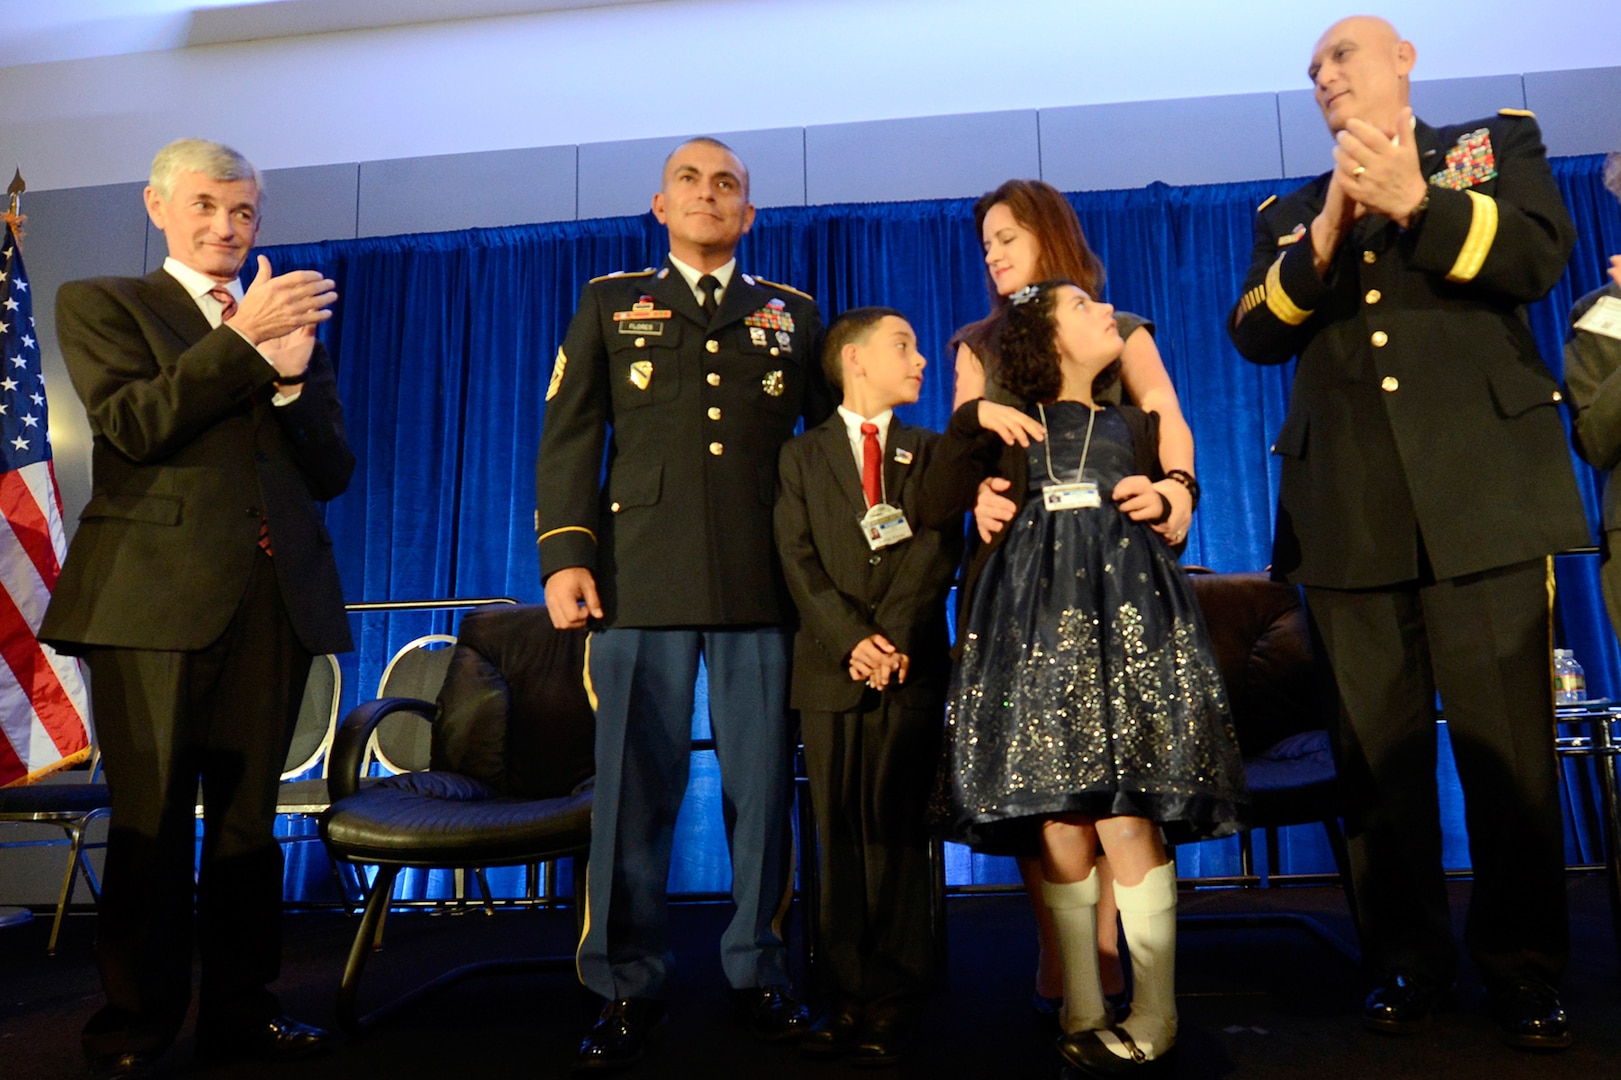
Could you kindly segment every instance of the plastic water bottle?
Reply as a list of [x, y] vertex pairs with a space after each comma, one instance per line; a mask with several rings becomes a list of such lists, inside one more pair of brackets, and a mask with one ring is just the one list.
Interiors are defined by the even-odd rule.
[[1571, 649], [1555, 649], [1554, 654], [1554, 702], [1556, 706], [1568, 706], [1586, 700], [1585, 674], [1581, 666], [1575, 659]]

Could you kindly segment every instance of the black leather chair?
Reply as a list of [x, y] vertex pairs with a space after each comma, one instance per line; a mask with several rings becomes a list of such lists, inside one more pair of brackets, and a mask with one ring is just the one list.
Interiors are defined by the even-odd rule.
[[[544, 605], [486, 607], [463, 620], [437, 705], [420, 699], [389, 697], [365, 703], [349, 713], [336, 732], [329, 778], [334, 802], [321, 816], [321, 834], [335, 860], [378, 867], [348, 959], [338, 999], [338, 1023], [350, 1030], [365, 1027], [425, 993], [479, 972], [522, 970], [572, 970], [573, 956], [493, 961], [460, 967], [362, 1016], [357, 1006], [360, 980], [401, 869], [461, 869], [535, 864], [563, 858], [575, 859], [575, 922], [583, 918], [584, 857], [589, 849], [594, 727], [593, 713], [583, 685], [585, 632], [554, 631]], [[380, 721], [410, 714], [432, 723], [431, 767], [360, 785], [368, 744]]]
[[[1325, 830], [1346, 895], [1351, 894], [1346, 845], [1340, 821], [1340, 802], [1329, 727], [1337, 707], [1328, 679], [1319, 677], [1304, 605], [1295, 587], [1271, 581], [1265, 573], [1216, 574], [1192, 569], [1191, 580], [1206, 621], [1229, 698], [1252, 802], [1252, 828], [1265, 831], [1270, 875], [1278, 872], [1277, 828], [1319, 822]], [[1188, 922], [1224, 925], [1293, 925], [1304, 928], [1355, 963], [1361, 962], [1358, 948], [1315, 919], [1302, 913], [1276, 912], [1267, 914], [1190, 916]], [[1249, 832], [1241, 837], [1241, 870], [1246, 879], [1255, 877]]]

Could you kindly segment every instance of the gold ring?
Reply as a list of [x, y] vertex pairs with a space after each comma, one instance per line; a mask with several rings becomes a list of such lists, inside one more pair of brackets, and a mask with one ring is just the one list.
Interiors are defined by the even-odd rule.
[[1365, 166], [1358, 165], [1353, 171], [1351, 175], [1359, 177], [1367, 171]]

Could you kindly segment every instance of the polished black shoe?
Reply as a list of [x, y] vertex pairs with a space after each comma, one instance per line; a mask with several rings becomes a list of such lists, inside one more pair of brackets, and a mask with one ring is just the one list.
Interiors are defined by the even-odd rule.
[[862, 1067], [885, 1067], [897, 1065], [903, 1057], [912, 1035], [912, 1026], [904, 1017], [894, 1014], [881, 1014], [867, 1019], [862, 1028], [859, 1039], [849, 1059], [851, 1065]]
[[758, 1037], [771, 1040], [787, 1040], [801, 1038], [811, 1027], [808, 1009], [784, 987], [730, 989], [730, 1000], [738, 1020], [749, 1028]]
[[1572, 1037], [1568, 1018], [1554, 988], [1538, 980], [1523, 980], [1494, 988], [1488, 993], [1492, 1016], [1508, 1045], [1521, 1049], [1540, 1050], [1560, 1050], [1572, 1045]]
[[329, 1031], [285, 1016], [278, 1016], [249, 1027], [235, 1027], [219, 1031], [200, 1031], [197, 1038], [198, 1057], [212, 1062], [247, 1059], [275, 1062], [310, 1057], [331, 1047], [334, 1037]]
[[1091, 1077], [1153, 1077], [1170, 1075], [1175, 1067], [1176, 1049], [1174, 1045], [1155, 1058], [1148, 1058], [1123, 1027], [1110, 1027], [1109, 1031], [1130, 1053], [1131, 1057], [1121, 1057], [1104, 1044], [1096, 1031], [1077, 1032], [1060, 1038], [1057, 1045], [1060, 1056], [1083, 1075]]
[[92, 1080], [145, 1080], [159, 1075], [154, 1056], [136, 1052], [98, 1057], [89, 1061], [89, 1075]]
[[605, 1004], [597, 1020], [582, 1042], [574, 1066], [575, 1071], [611, 1071], [628, 1067], [643, 1056], [651, 1031], [664, 1016], [664, 1003], [658, 999], [640, 998], [616, 999]]
[[1361, 1019], [1365, 1029], [1379, 1034], [1402, 1035], [1415, 1033], [1423, 1027], [1430, 1015], [1444, 1003], [1449, 993], [1448, 987], [1421, 977], [1399, 973], [1390, 977], [1366, 998]]
[[800, 1050], [807, 1055], [815, 1057], [832, 1058], [848, 1055], [855, 1050], [861, 1035], [863, 1011], [858, 1004], [848, 1003], [839, 1008], [831, 1010], [818, 1019], [799, 1043]]

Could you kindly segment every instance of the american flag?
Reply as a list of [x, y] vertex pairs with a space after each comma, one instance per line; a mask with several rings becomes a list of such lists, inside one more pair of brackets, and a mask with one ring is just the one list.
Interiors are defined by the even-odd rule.
[[66, 547], [60, 497], [52, 460], [41, 362], [23, 259], [11, 225], [7, 221], [0, 261], [0, 446], [0, 554], [0, 676], [0, 786], [26, 782], [86, 758], [89, 753], [87, 694], [77, 663], [37, 641], [36, 632], [56, 582]]

